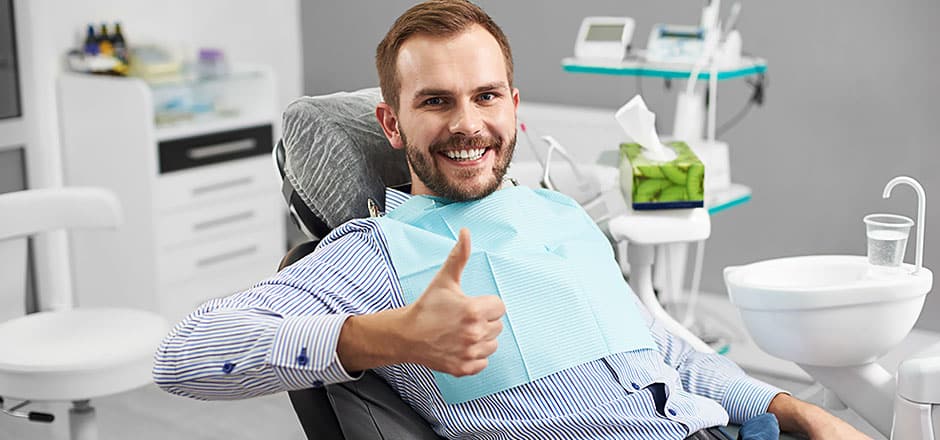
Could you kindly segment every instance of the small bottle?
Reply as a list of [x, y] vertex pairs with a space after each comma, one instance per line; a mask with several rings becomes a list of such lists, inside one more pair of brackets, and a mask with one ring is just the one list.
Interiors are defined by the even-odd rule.
[[228, 66], [223, 51], [219, 49], [209, 48], [203, 48], [199, 50], [197, 65], [197, 74], [202, 79], [215, 79], [223, 77], [228, 74]]
[[87, 55], [93, 56], [99, 54], [99, 47], [96, 35], [95, 34], [93, 25], [89, 24], [87, 27], [86, 39], [85, 37], [84, 43], [83, 52]]
[[98, 41], [99, 51], [102, 55], [109, 56], [113, 55], [114, 51], [113, 48], [113, 44], [107, 30], [107, 26], [105, 23], [101, 23], [100, 32], [97, 38]]
[[111, 37], [112, 46], [113, 48], [114, 56], [126, 64], [128, 61], [128, 49], [122, 32], [121, 23], [115, 22], [114, 32]]

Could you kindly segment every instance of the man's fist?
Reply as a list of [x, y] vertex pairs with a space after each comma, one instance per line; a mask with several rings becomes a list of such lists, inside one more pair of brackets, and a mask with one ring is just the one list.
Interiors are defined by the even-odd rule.
[[457, 243], [436, 275], [418, 300], [406, 308], [406, 333], [411, 351], [408, 361], [459, 377], [478, 373], [487, 366], [487, 358], [497, 350], [497, 338], [503, 327], [501, 320], [506, 310], [500, 298], [494, 295], [466, 296], [460, 286], [461, 275], [471, 253], [470, 234], [467, 229], [461, 229]]

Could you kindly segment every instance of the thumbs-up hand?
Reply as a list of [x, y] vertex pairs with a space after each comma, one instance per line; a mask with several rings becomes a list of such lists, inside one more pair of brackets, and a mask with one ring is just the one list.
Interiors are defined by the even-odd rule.
[[497, 338], [503, 327], [501, 319], [505, 312], [504, 304], [496, 295], [490, 295], [473, 297], [465, 295], [460, 286], [460, 278], [471, 253], [470, 234], [467, 229], [461, 229], [457, 243], [436, 275], [418, 300], [407, 307], [406, 318], [407, 333], [411, 354], [409, 361], [459, 377], [478, 373], [487, 366], [487, 358], [497, 350]]

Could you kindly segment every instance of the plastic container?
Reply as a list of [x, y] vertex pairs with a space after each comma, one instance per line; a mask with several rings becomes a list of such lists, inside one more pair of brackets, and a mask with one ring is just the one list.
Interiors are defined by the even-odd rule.
[[868, 258], [870, 264], [879, 266], [898, 267], [903, 261], [910, 230], [914, 223], [912, 219], [903, 216], [891, 214], [870, 214], [863, 218], [866, 227]]
[[229, 74], [229, 68], [224, 56], [224, 52], [218, 49], [204, 48], [199, 50], [196, 70], [197, 74], [200, 79], [216, 79], [224, 77]]

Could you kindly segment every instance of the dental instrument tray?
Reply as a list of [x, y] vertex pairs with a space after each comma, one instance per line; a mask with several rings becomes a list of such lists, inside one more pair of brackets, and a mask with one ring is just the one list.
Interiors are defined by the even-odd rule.
[[642, 146], [637, 143], [624, 143], [620, 145], [620, 168], [621, 188], [624, 194], [630, 194], [634, 210], [698, 208], [704, 206], [704, 185], [705, 169], [704, 165], [687, 144], [679, 140], [663, 144], [677, 153], [675, 159], [665, 162], [656, 161], [644, 156]]

